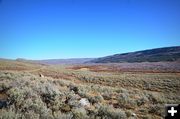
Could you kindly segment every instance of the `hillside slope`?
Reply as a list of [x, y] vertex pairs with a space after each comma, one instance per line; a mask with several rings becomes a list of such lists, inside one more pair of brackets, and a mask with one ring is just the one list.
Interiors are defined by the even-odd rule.
[[137, 62], [152, 62], [169, 61], [178, 61], [180, 58], [180, 46], [175, 46], [177, 47], [169, 47], [153, 49], [140, 51], [127, 53], [120, 54], [116, 54], [111, 56], [108, 56], [100, 58], [95, 59], [90, 61], [92, 63], [115, 63], [130, 62], [128, 63]]

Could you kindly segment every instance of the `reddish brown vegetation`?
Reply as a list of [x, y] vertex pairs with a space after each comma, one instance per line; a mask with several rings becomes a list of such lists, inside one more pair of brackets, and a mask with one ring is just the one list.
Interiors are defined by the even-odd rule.
[[133, 72], [137, 73], [135, 72], [144, 73], [180, 73], [180, 68], [179, 70], [180, 64], [180, 63], [176, 63], [161, 62], [157, 63], [128, 63], [112, 64], [102, 64], [98, 65], [100, 64], [94, 65], [95, 64], [91, 65], [77, 65], [69, 67], [67, 68], [70, 69], [77, 70], [86, 69], [90, 71], [97, 72], [117, 72], [115, 73], [122, 72]]

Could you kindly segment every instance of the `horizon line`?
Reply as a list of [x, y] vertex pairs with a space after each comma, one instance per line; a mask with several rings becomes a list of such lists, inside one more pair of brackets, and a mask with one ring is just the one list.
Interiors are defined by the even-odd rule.
[[154, 48], [149, 48], [142, 50], [131, 51], [127, 52], [119, 53], [110, 54], [105, 56], [93, 57], [74, 57], [60, 58], [41, 58], [43, 59], [36, 58], [38, 59], [32, 58], [26, 58], [22, 57], [12, 58], [8, 58], [0, 57], [0, 61], [1, 59], [8, 60], [19, 60], [17, 59], [26, 60], [63, 60], [78, 59], [92, 59], [105, 57], [119, 54], [130, 53], [136, 52], [149, 50], [158, 49], [165, 48], [176, 47], [180, 47], [180, 46], [176, 45], [178, 46], [169, 46]]

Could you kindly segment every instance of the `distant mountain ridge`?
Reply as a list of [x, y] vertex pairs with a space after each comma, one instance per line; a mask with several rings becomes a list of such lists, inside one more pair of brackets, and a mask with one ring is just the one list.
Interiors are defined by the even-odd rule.
[[[168, 47], [152, 49], [145, 50], [133, 52], [118, 54], [108, 56], [99, 58], [79, 58], [61, 59], [54, 59], [36, 60], [30, 60], [22, 58], [17, 58], [16, 61], [25, 62], [37, 63], [50, 65], [63, 64], [80, 64], [97, 63], [123, 63], [148, 62], [161, 62], [166, 61], [170, 62], [172, 61], [176, 61], [180, 62], [180, 46], [175, 46], [173, 47]], [[0, 58], [0, 60], [11, 60], [9, 59], [8, 59]]]
[[127, 62], [131, 63], [136, 62], [152, 62], [169, 61], [180, 61], [180, 46], [175, 46], [173, 47], [168, 47], [152, 49], [140, 51], [133, 52], [127, 53], [117, 54], [100, 58], [94, 59], [89, 62], [90, 63], [120, 63]]
[[58, 64], [82, 64], [86, 62], [88, 62], [94, 59], [92, 58], [72, 58], [68, 59], [52, 59], [38, 60], [33, 60], [33, 62], [35, 62], [43, 64], [49, 64], [53, 65]]

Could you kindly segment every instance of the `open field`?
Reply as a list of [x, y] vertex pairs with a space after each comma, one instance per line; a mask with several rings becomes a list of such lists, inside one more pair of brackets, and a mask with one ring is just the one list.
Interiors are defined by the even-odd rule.
[[156, 63], [131, 63], [109, 64], [100, 64], [66, 65], [44, 65], [25, 62], [11, 61], [7, 61], [1, 60], [0, 64], [0, 119], [59, 119], [128, 119], [162, 119], [164, 115], [164, 108], [165, 104], [180, 103], [180, 63], [176, 62]]

